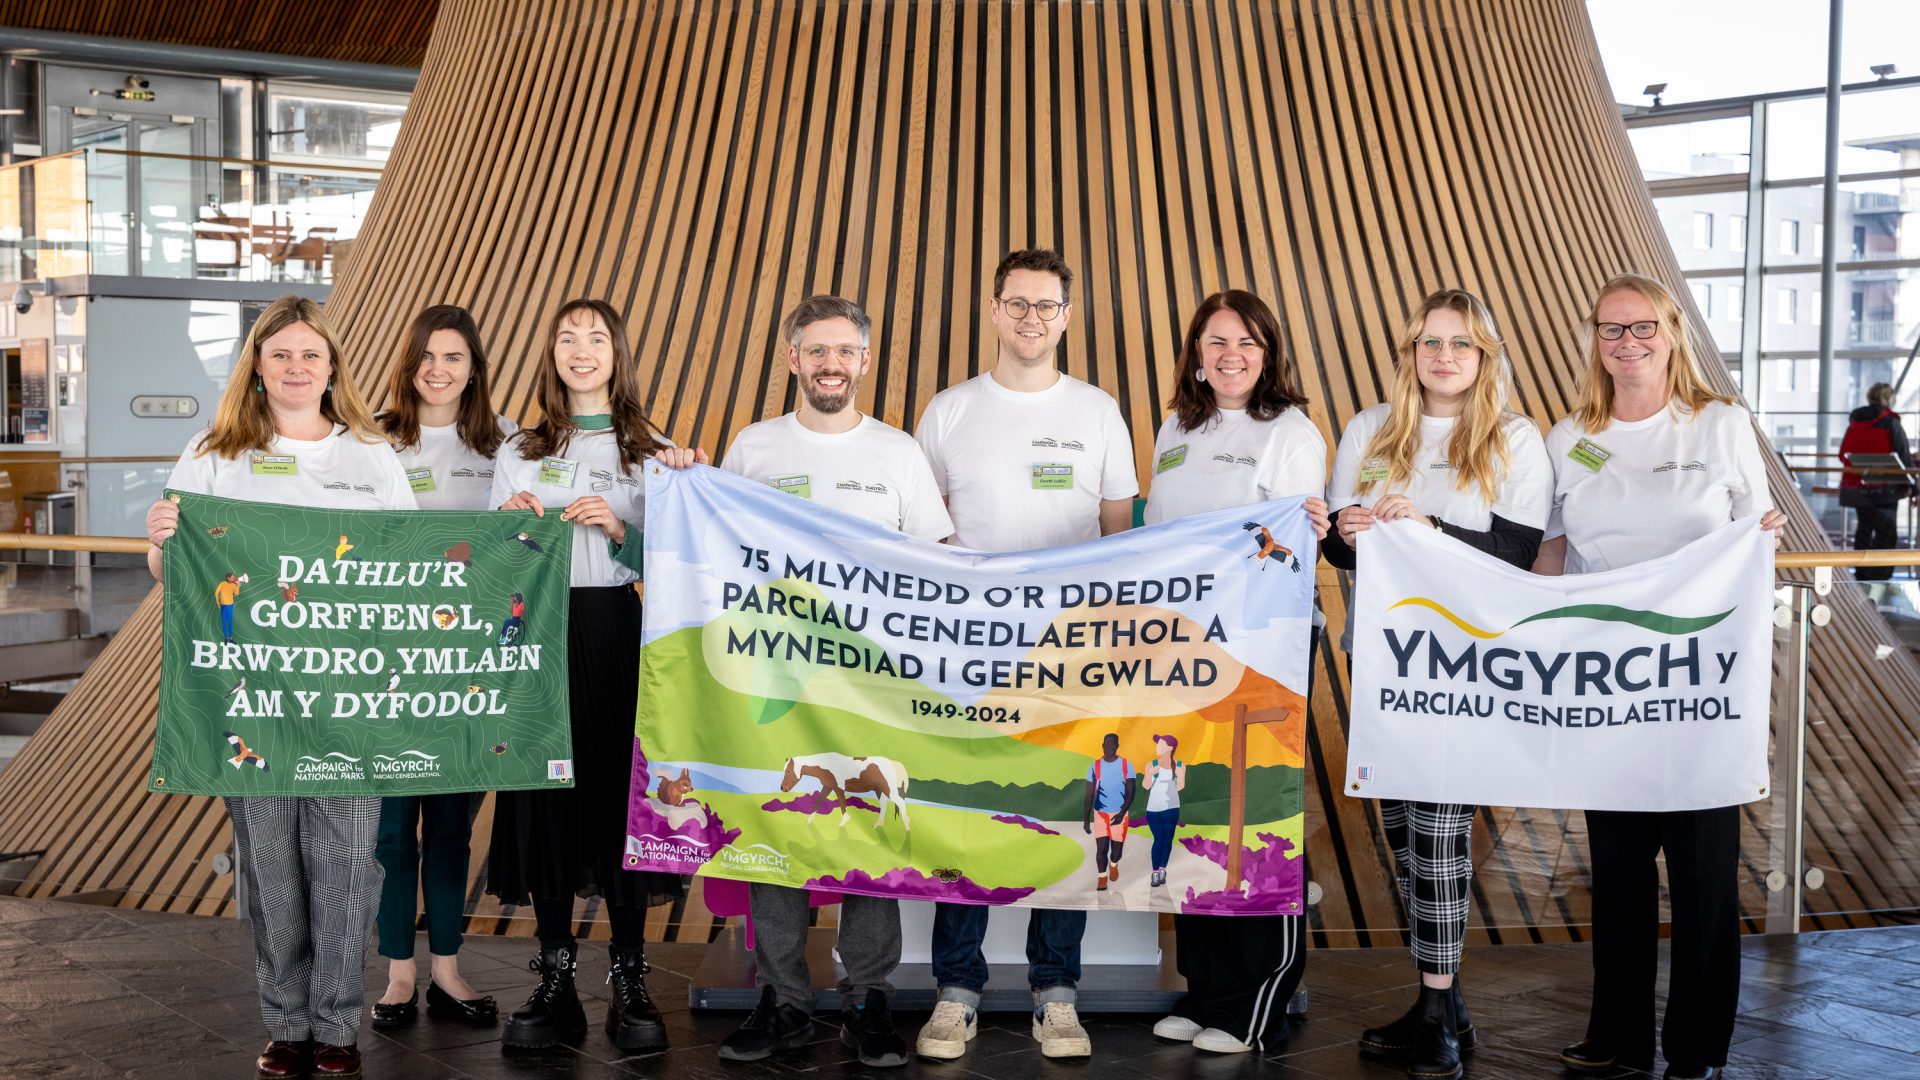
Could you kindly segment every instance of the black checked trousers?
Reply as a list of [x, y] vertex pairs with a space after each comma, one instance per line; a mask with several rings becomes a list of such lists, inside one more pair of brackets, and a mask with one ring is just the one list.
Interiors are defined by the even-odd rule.
[[1460, 963], [1470, 896], [1472, 806], [1381, 799], [1379, 806], [1383, 828], [1394, 858], [1398, 885], [1411, 928], [1413, 958], [1420, 972], [1439, 975], [1457, 973]]

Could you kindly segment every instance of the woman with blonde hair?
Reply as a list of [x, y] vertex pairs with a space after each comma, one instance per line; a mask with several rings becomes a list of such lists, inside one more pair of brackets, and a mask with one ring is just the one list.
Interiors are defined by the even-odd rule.
[[[1730, 397], [1712, 390], [1700, 376], [1680, 307], [1664, 284], [1643, 276], [1625, 273], [1602, 286], [1587, 322], [1586, 367], [1577, 408], [1548, 434], [1547, 450], [1555, 475], [1550, 519], [1534, 570], [1544, 574], [1596, 572], [1659, 558], [1741, 517], [1762, 513], [1760, 527], [1777, 532], [1786, 519], [1772, 507], [1761, 447], [1750, 414]], [[1664, 849], [1672, 904], [1671, 981], [1662, 1039], [1669, 1080], [1716, 1078], [1725, 1065], [1738, 1002], [1738, 807], [1666, 812], [1585, 811], [1592, 861], [1594, 989], [1586, 1038], [1561, 1052], [1564, 1064], [1579, 1072], [1651, 1068], [1659, 909], [1658, 857]]]
[[[358, 1038], [366, 947], [383, 876], [374, 854], [381, 799], [372, 796], [226, 797], [252, 929], [262, 1017], [271, 1040], [257, 1062], [258, 1077], [360, 1077]], [[370, 510], [413, 510], [417, 505], [400, 463], [352, 381], [335, 336], [316, 301], [287, 295], [266, 308], [248, 334], [209, 429], [192, 441], [173, 469], [168, 488], [246, 501]], [[162, 498], [147, 513], [150, 570], [157, 581], [164, 576], [164, 543], [178, 527], [178, 506]]]
[[[1539, 431], [1532, 421], [1509, 410], [1511, 376], [1503, 342], [1487, 304], [1470, 293], [1450, 288], [1430, 294], [1412, 313], [1397, 342], [1397, 371], [1388, 401], [1362, 411], [1349, 423], [1337, 450], [1327, 499], [1336, 523], [1322, 550], [1330, 564], [1353, 570], [1356, 539], [1376, 521], [1413, 520], [1519, 567], [1531, 566], [1546, 522], [1551, 472]], [[1457, 979], [1468, 907], [1472, 806], [1382, 799], [1381, 823], [1394, 857], [1399, 888], [1411, 927], [1413, 959], [1421, 974], [1421, 995], [1398, 1021], [1362, 1032], [1359, 1049], [1364, 1056], [1407, 1061], [1410, 1077], [1460, 1077], [1460, 1051], [1473, 1047], [1475, 1035]], [[1350, 625], [1341, 646], [1351, 647]]]

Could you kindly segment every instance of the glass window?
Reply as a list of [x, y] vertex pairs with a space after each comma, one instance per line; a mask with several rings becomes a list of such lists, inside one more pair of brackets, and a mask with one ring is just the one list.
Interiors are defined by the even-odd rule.
[[1800, 222], [1796, 220], [1784, 220], [1779, 223], [1779, 230], [1780, 242], [1779, 253], [1783, 255], [1800, 255]]
[[1728, 227], [1728, 240], [1729, 250], [1736, 252], [1743, 252], [1746, 247], [1746, 238], [1747, 218], [1743, 215], [1736, 215], [1729, 218]]
[[1712, 287], [1710, 283], [1702, 281], [1695, 281], [1689, 283], [1696, 304], [1702, 317], [1708, 319], [1712, 319]]
[[1726, 297], [1723, 303], [1723, 309], [1727, 320], [1736, 323], [1742, 322], [1744, 318], [1744, 291], [1742, 286], [1738, 284], [1730, 284], [1725, 287]]
[[1713, 228], [1736, 214], [1745, 214], [1747, 206], [1747, 192], [1741, 191], [1663, 196], [1655, 199], [1655, 206], [1670, 244], [1683, 271], [1720, 270], [1735, 270], [1743, 268], [1744, 260], [1737, 247], [1729, 250], [1726, 245], [1716, 246], [1713, 242]]
[[1822, 322], [1823, 311], [1822, 294], [1818, 289], [1812, 292], [1808, 308], [1810, 320], [1813, 325], [1817, 326]]
[[1751, 117], [1742, 116], [1684, 123], [1631, 127], [1628, 134], [1645, 179], [1649, 181], [1687, 177], [1744, 175], [1749, 168]]
[[1701, 249], [1711, 249], [1713, 245], [1713, 215], [1708, 212], [1702, 212], [1696, 211], [1693, 216], [1694, 246]]
[[269, 145], [272, 160], [379, 166], [390, 157], [406, 107], [407, 95], [279, 83], [270, 83], [268, 94], [272, 128]]
[[1789, 288], [1781, 288], [1777, 294], [1777, 317], [1779, 322], [1784, 325], [1791, 325], [1797, 322], [1797, 290]]

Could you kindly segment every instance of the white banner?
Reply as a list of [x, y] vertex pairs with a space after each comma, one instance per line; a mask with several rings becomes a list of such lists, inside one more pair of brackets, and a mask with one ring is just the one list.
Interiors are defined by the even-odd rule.
[[1757, 801], [1767, 795], [1773, 539], [1750, 516], [1660, 559], [1601, 573], [1547, 578], [1524, 572], [1419, 524], [1377, 525], [1360, 537], [1354, 604], [1352, 720], [1344, 787], [1349, 796], [1487, 805], [1646, 811], [1699, 809]]

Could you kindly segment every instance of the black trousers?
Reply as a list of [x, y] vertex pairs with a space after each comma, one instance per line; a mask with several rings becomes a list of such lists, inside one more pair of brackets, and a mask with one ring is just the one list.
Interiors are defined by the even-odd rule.
[[1594, 982], [1587, 1037], [1611, 1044], [1623, 1062], [1651, 1062], [1653, 1055], [1653, 1023], [1658, 960], [1659, 886], [1655, 855], [1665, 852], [1672, 913], [1670, 982], [1661, 1045], [1669, 1065], [1684, 1068], [1725, 1065], [1737, 1010], [1740, 964], [1738, 906], [1739, 811], [1736, 806], [1704, 810], [1668, 812], [1585, 811], [1593, 864]]
[[1285, 1043], [1288, 1033], [1287, 1009], [1303, 973], [1306, 948], [1306, 916], [1223, 916], [1176, 914], [1175, 921], [1177, 968], [1187, 983], [1187, 994], [1174, 1005], [1173, 1013], [1210, 1028], [1222, 1030], [1259, 1051], [1272, 1051]]
[[[1883, 550], [1898, 547], [1897, 516], [1897, 503], [1893, 506], [1856, 508], [1856, 529], [1853, 546], [1857, 550]], [[1893, 567], [1856, 567], [1854, 575], [1857, 580], [1887, 580], [1891, 578]]]

